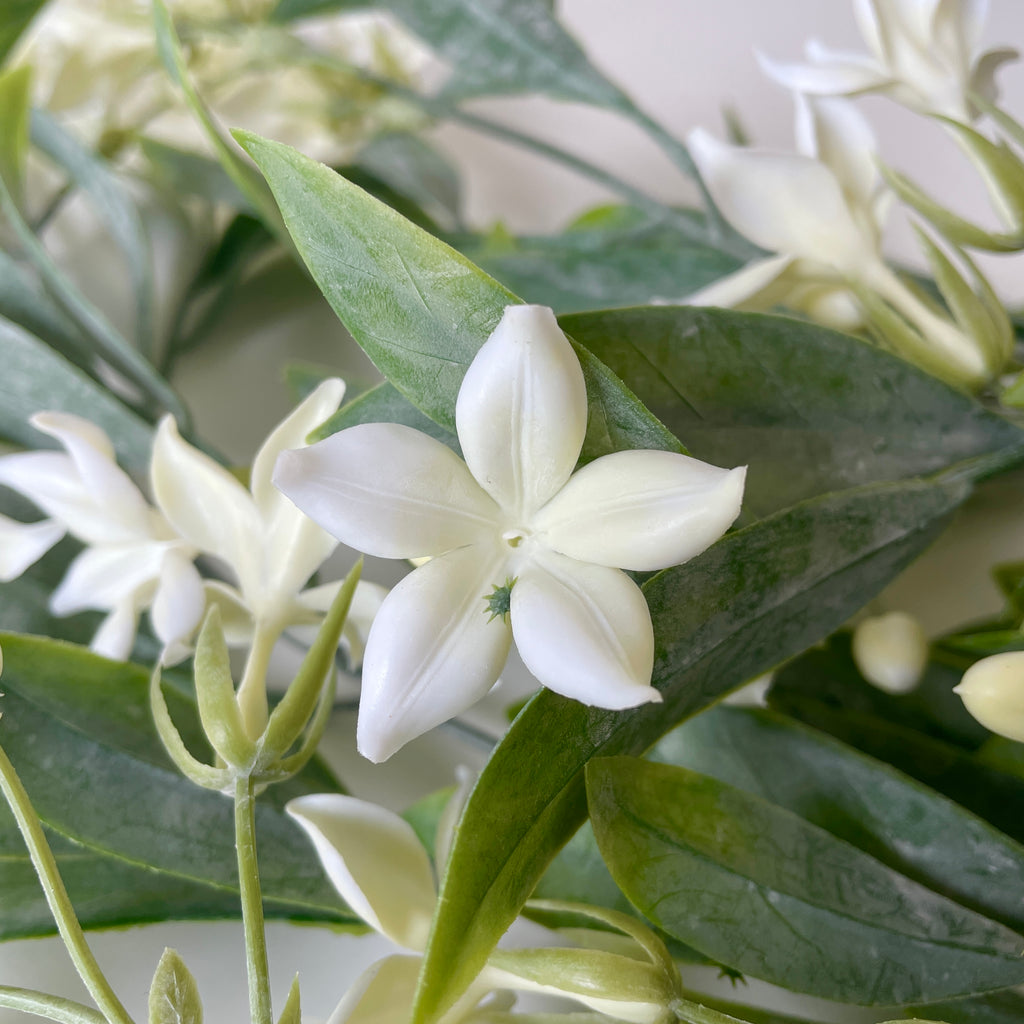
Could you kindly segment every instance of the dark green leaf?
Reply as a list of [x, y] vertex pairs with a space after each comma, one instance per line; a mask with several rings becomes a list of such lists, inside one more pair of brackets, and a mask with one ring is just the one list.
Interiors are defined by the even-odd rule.
[[616, 881], [638, 909], [667, 932], [739, 970], [793, 990], [860, 1005], [888, 1005], [930, 1001], [1008, 987], [1024, 979], [1023, 937], [927, 889], [788, 811], [707, 776], [681, 768], [625, 757], [594, 759], [586, 768], [589, 808], [597, 842]]
[[154, 322], [153, 303], [153, 270], [148, 237], [136, 204], [126, 186], [106, 161], [88, 149], [54, 118], [42, 110], [34, 110], [31, 117], [31, 139], [34, 145], [66, 172], [70, 181], [88, 195], [111, 236], [120, 248], [131, 283], [136, 305], [136, 345], [142, 352], [152, 355], [153, 347]]
[[503, 233], [482, 237], [453, 238], [452, 243], [471, 260], [528, 301], [550, 306], [560, 313], [643, 305], [656, 301], [678, 301], [739, 267], [737, 260], [718, 249], [700, 245], [668, 225], [648, 224], [574, 229], [560, 235], [516, 238]]
[[810, 496], [866, 483], [931, 473], [958, 461], [1022, 443], [1022, 430], [917, 368], [858, 339], [790, 318], [699, 308], [660, 307], [561, 317], [562, 327], [581, 344], [595, 353], [698, 458], [723, 466], [750, 463], [744, 505], [759, 515]]
[[34, 17], [43, 7], [48, 0], [5, 0], [0, 9], [0, 64], [2, 64]]
[[[506, 306], [520, 301], [459, 254], [330, 170], [289, 148], [241, 131], [237, 136], [268, 179], [293, 239], [315, 280], [346, 327], [394, 387], [443, 428], [453, 430], [456, 395], [469, 362], [497, 324]], [[588, 385], [588, 431], [582, 457], [586, 460], [626, 447], [679, 450], [679, 443], [594, 356], [576, 346]]]
[[[82, 844], [99, 881], [93, 884], [87, 871], [79, 872], [77, 896], [86, 903], [85, 924], [98, 916], [108, 925], [119, 911], [130, 918], [225, 915], [237, 894], [232, 805], [226, 796], [196, 788], [176, 772], [160, 745], [148, 710], [148, 671], [129, 664], [110, 662], [74, 646], [42, 639], [5, 635], [2, 640], [5, 659], [0, 738], [46, 827]], [[309, 843], [281, 809], [283, 801], [299, 792], [337, 791], [339, 785], [327, 771], [313, 764], [285, 790], [271, 786], [256, 809], [263, 896], [269, 915], [342, 924], [354, 921], [326, 880]], [[166, 690], [167, 702], [187, 744], [204, 757], [194, 706], [176, 690]], [[137, 908], [129, 889], [108, 901], [112, 889], [95, 887], [116, 877], [140, 885]], [[27, 895], [11, 905], [36, 923], [39, 917]], [[6, 895], [0, 917], [7, 913]]]
[[128, 471], [142, 477], [148, 470], [151, 442], [151, 427], [109, 392], [34, 337], [10, 325], [0, 323], [0, 357], [4, 370], [0, 378], [0, 438], [27, 447], [50, 446], [53, 442], [28, 425], [28, 417], [37, 411], [52, 410], [72, 413], [85, 417], [107, 432], [111, 439], [121, 463]]
[[803, 649], [838, 626], [926, 546], [970, 489], [962, 482], [911, 482], [858, 489], [804, 503], [729, 535], [688, 564], [659, 573], [643, 586], [654, 624], [656, 650], [653, 680], [665, 702], [620, 713], [589, 708], [544, 690], [529, 702], [493, 753], [467, 805], [454, 846], [425, 963], [417, 1022], [433, 1021], [469, 981], [529, 895], [551, 860], [587, 816], [581, 771], [591, 756], [642, 752], [671, 727], [717, 700], [726, 692]]
[[722, 706], [710, 709], [660, 740], [651, 758], [708, 775], [788, 809], [912, 879], [1020, 932], [1024, 930], [1024, 848], [954, 803], [896, 771], [820, 733], [766, 711]]

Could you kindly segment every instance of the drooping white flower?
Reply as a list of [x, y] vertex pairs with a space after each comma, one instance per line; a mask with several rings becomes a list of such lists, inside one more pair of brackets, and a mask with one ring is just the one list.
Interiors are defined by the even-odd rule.
[[1013, 740], [1024, 742], [1024, 651], [1015, 651], [998, 654], [982, 659], [969, 668], [954, 691], [960, 696], [971, 715], [987, 728], [998, 734]]
[[384, 760], [409, 740], [467, 708], [490, 689], [504, 665], [513, 635], [528, 670], [547, 687], [588, 704], [619, 709], [661, 698], [651, 686], [653, 635], [649, 611], [639, 587], [620, 569], [655, 570], [683, 562], [702, 551], [725, 531], [739, 513], [745, 470], [725, 471], [675, 453], [633, 450], [604, 456], [573, 474], [586, 431], [587, 407], [583, 370], [549, 308], [511, 305], [466, 372], [457, 400], [456, 423], [465, 463], [443, 444], [410, 428], [393, 424], [365, 424], [345, 430], [301, 451], [283, 453], [274, 481], [303, 510], [346, 544], [374, 555], [396, 558], [433, 557], [405, 578], [384, 601], [367, 641], [358, 727], [358, 749], [372, 761]]
[[852, 654], [859, 671], [872, 684], [889, 693], [903, 694], [912, 691], [919, 681], [927, 665], [929, 648], [927, 637], [917, 619], [906, 613], [897, 611], [864, 619], [855, 628], [852, 641]]
[[[156, 433], [151, 468], [154, 496], [175, 530], [199, 551], [213, 557], [229, 569], [235, 583], [212, 581], [206, 584], [206, 597], [219, 605], [226, 641], [233, 645], [252, 645], [248, 687], [245, 679], [238, 690], [244, 707], [251, 701], [253, 735], [259, 735], [265, 722], [265, 668], [269, 651], [286, 628], [318, 624], [342, 584], [338, 581], [307, 589], [306, 584], [337, 546], [337, 540], [296, 508], [270, 483], [273, 466], [282, 451], [304, 445], [306, 436], [336, 411], [344, 395], [345, 385], [339, 378], [325, 381], [272, 431], [253, 460], [248, 490], [227, 469], [182, 439], [171, 416], [163, 418]], [[384, 588], [363, 582], [359, 583], [344, 634], [357, 660], [372, 618], [383, 599]]]
[[202, 582], [192, 562], [197, 549], [176, 533], [159, 509], [152, 508], [126, 473], [117, 466], [111, 441], [102, 430], [88, 421], [67, 413], [43, 412], [31, 417], [32, 425], [60, 442], [66, 451], [24, 451], [0, 458], [0, 482], [34, 502], [49, 518], [37, 523], [23, 524], [5, 518], [0, 524], [0, 579], [12, 580], [68, 532], [85, 545], [50, 598], [50, 607], [55, 615], [67, 615], [91, 608], [109, 613], [90, 645], [99, 653], [119, 660], [129, 656], [140, 612], [148, 607], [155, 633], [165, 646], [164, 660], [172, 661], [184, 655], [183, 643], [198, 625], [204, 605]]
[[1015, 49], [1001, 48], [978, 53], [982, 28], [988, 11], [988, 0], [854, 0], [855, 17], [871, 55], [832, 52], [813, 40], [806, 46], [808, 64], [782, 64], [760, 56], [764, 71], [793, 91], [815, 95], [851, 95], [868, 92], [883, 92], [909, 108], [926, 113], [938, 113], [966, 123], [974, 116], [971, 93], [993, 102], [997, 94], [995, 74], [1000, 65], [1019, 56]]

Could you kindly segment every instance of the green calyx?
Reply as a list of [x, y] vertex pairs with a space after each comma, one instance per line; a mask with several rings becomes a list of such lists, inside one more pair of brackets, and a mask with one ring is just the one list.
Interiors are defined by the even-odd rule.
[[487, 606], [485, 614], [489, 612], [488, 622], [492, 621], [497, 617], [501, 617], [503, 621], [507, 622], [511, 603], [511, 590], [517, 581], [517, 577], [506, 577], [504, 584], [494, 586], [493, 592], [483, 598]]

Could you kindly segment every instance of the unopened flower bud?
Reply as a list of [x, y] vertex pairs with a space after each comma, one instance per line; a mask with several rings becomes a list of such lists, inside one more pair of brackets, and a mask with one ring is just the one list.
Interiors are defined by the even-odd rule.
[[855, 628], [852, 644], [852, 654], [859, 671], [870, 683], [891, 694], [905, 694], [917, 685], [926, 666], [928, 657], [928, 641], [919, 623], [911, 616], [902, 612], [893, 612], [881, 616], [865, 619]]
[[965, 673], [961, 682], [954, 690], [961, 698], [969, 713], [988, 729], [1012, 740], [1024, 741], [1024, 650], [993, 655], [978, 661]]

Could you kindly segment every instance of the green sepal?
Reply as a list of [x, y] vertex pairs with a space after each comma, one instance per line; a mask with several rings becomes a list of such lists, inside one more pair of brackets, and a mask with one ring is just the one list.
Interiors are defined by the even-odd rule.
[[149, 1024], [203, 1024], [202, 1007], [197, 985], [193, 976], [177, 952], [167, 947], [159, 962], [150, 987], [148, 1002]]
[[315, 639], [285, 695], [272, 713], [260, 744], [259, 766], [269, 768], [282, 757], [298, 739], [314, 715], [317, 702], [322, 696], [325, 687], [331, 681], [335, 655], [362, 568], [361, 558], [349, 573], [338, 592]]
[[0, 177], [6, 184], [16, 204], [21, 206], [24, 183], [25, 163], [29, 146], [29, 120], [31, 67], [21, 66], [0, 75]]
[[208, 612], [197, 641], [194, 662], [195, 689], [200, 717], [204, 731], [214, 749], [226, 764], [237, 770], [246, 771], [253, 765], [257, 752], [257, 745], [247, 734], [236, 696], [231, 672], [229, 654], [221, 625], [219, 608], [214, 604]]
[[152, 673], [150, 687], [150, 702], [155, 725], [161, 740], [167, 753], [178, 768], [189, 780], [203, 788], [222, 791], [231, 784], [235, 773], [231, 770], [211, 767], [195, 759], [186, 746], [172, 720], [161, 689], [161, 674], [159, 664]]
[[300, 991], [298, 974], [293, 979], [285, 1005], [278, 1020], [278, 1024], [301, 1024]]

